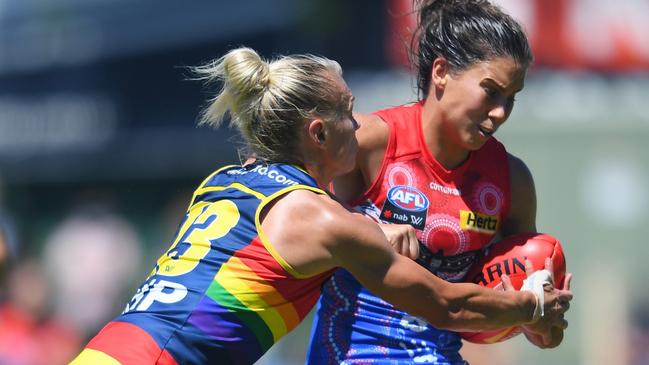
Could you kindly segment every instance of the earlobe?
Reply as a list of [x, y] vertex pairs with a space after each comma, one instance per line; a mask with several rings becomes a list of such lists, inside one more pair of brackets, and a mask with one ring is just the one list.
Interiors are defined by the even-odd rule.
[[443, 89], [446, 85], [448, 77], [448, 64], [446, 60], [442, 58], [436, 58], [433, 62], [431, 71], [432, 83], [435, 87]]
[[326, 139], [326, 135], [324, 127], [324, 122], [320, 119], [313, 119], [309, 125], [308, 129], [309, 137], [313, 139], [316, 143], [320, 145], [324, 144]]

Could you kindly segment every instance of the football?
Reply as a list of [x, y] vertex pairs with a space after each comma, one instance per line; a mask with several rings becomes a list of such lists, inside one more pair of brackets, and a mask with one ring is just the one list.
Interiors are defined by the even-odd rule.
[[[563, 285], [566, 269], [565, 257], [560, 243], [558, 239], [548, 234], [536, 233], [524, 233], [510, 236], [491, 245], [483, 257], [474, 264], [467, 275], [465, 281], [475, 283], [490, 288], [502, 290], [501, 274], [508, 274], [515, 289], [520, 290], [526, 277], [525, 260], [529, 259], [532, 263], [534, 270], [540, 270], [545, 268], [545, 258], [549, 257], [552, 259], [555, 285], [560, 289]], [[460, 332], [461, 337], [465, 340], [473, 343], [486, 344], [501, 342], [511, 338], [521, 333], [521, 328], [517, 326], [508, 328], [490, 331], [474, 332]]]

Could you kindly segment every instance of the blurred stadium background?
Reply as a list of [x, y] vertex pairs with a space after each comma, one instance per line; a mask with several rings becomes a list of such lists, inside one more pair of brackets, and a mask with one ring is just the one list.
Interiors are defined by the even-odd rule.
[[[416, 99], [413, 79], [404, 65], [403, 38], [414, 19], [405, 15], [411, 0], [252, 0], [233, 2], [217, 0], [170, 1], [166, 0], [0, 0], [0, 220], [4, 233], [0, 253], [4, 273], [0, 287], [0, 365], [65, 364], [97, 329], [118, 313], [170, 241], [194, 187], [217, 166], [238, 161], [231, 131], [196, 127], [197, 116], [209, 94], [198, 82], [188, 81], [186, 66], [199, 65], [243, 44], [267, 55], [313, 52], [338, 60], [357, 99], [357, 111], [367, 112]], [[649, 3], [645, 0], [496, 0], [526, 26], [537, 58], [512, 115], [498, 136], [511, 152], [525, 159], [537, 181], [539, 230], [557, 235], [563, 242], [576, 296], [568, 317], [571, 325], [560, 348], [540, 351], [519, 337], [499, 345], [466, 347], [463, 354], [473, 364], [649, 364], [649, 219]], [[262, 359], [259, 364], [303, 364], [309, 329], [306, 322]]]

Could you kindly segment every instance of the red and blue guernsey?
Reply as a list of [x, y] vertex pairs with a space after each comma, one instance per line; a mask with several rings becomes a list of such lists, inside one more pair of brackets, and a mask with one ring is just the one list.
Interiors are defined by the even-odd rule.
[[[423, 247], [419, 262], [441, 278], [453, 282], [462, 281], [468, 270], [483, 248], [491, 242], [508, 214], [510, 202], [510, 180], [507, 154], [502, 144], [491, 137], [480, 150], [471, 153], [469, 159], [453, 170], [446, 169], [433, 157], [426, 146], [421, 128], [422, 103], [382, 110], [376, 113], [389, 127], [390, 132], [383, 163], [376, 179], [365, 194], [352, 204], [363, 213], [379, 222], [409, 224], [416, 228], [417, 236]], [[325, 285], [313, 329], [307, 362], [311, 364], [465, 364], [459, 353], [461, 339], [457, 333], [432, 327], [424, 320], [399, 310], [369, 292], [345, 270], [339, 269]]]
[[139, 288], [122, 313], [99, 332], [72, 364], [172, 365], [185, 364], [252, 364], [283, 336], [297, 326], [314, 306], [320, 295], [321, 285], [332, 273], [327, 272], [311, 277], [301, 275], [279, 256], [261, 230], [260, 213], [264, 207], [278, 197], [295, 189], [307, 189], [325, 195], [312, 177], [297, 167], [285, 164], [254, 164], [247, 166], [230, 166], [219, 170], [206, 179], [196, 191], [171, 247], [158, 261], [154, 270]]

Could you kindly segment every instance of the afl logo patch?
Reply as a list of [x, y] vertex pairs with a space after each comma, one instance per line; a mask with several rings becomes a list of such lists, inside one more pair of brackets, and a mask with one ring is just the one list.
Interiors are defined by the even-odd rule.
[[415, 188], [408, 186], [394, 186], [388, 191], [387, 198], [392, 204], [407, 211], [416, 212], [424, 211], [428, 208], [429, 202], [425, 195]]
[[381, 219], [389, 222], [403, 224], [410, 224], [414, 227], [420, 229], [424, 229], [429, 203], [428, 198], [421, 192], [417, 189], [413, 187], [402, 185], [392, 187], [388, 192], [386, 199], [381, 212]]

